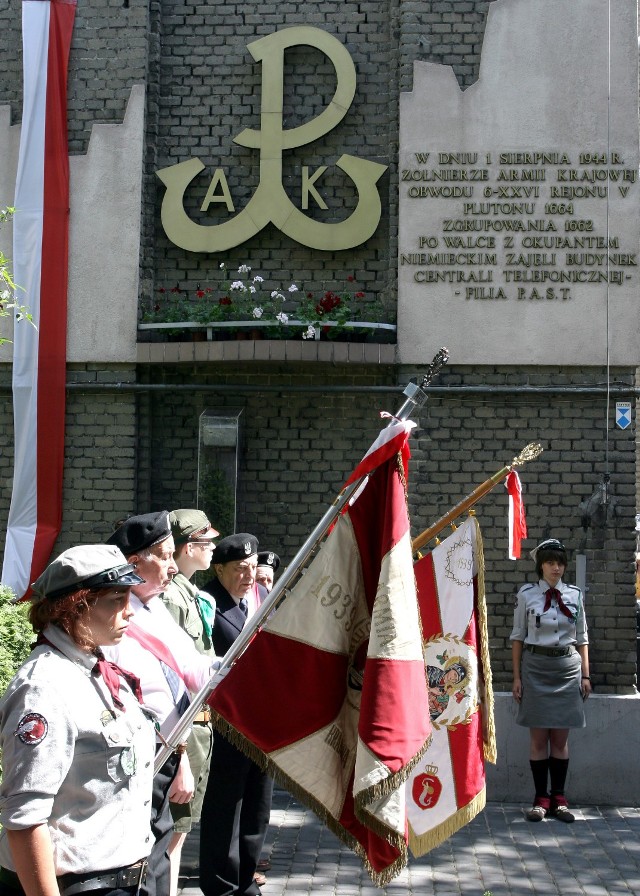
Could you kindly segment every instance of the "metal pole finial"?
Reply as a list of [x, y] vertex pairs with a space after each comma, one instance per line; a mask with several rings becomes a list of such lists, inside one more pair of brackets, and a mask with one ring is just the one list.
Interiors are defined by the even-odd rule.
[[511, 461], [510, 468], [521, 466], [525, 463], [538, 458], [543, 451], [543, 449], [540, 443], [533, 443], [533, 442], [526, 445], [520, 453]]
[[434, 378], [438, 375], [443, 367], [449, 361], [449, 352], [446, 347], [442, 347], [435, 355], [424, 376], [421, 385], [423, 389], [431, 383]]

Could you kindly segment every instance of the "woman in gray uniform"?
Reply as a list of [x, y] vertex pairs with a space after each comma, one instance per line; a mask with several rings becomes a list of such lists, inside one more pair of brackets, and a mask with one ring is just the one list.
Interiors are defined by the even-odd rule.
[[548, 814], [568, 823], [576, 820], [568, 807], [564, 792], [569, 760], [568, 739], [570, 729], [585, 727], [584, 701], [591, 692], [587, 629], [582, 592], [575, 586], [566, 584], [561, 580], [567, 565], [567, 553], [563, 544], [555, 538], [548, 538], [531, 551], [539, 581], [522, 587], [518, 592], [512, 634], [513, 685], [512, 694], [518, 705], [517, 724], [530, 728], [530, 763], [535, 789], [534, 805], [527, 813], [528, 821], [538, 822]]
[[0, 895], [25, 893], [29, 896], [68, 896], [91, 891], [120, 896], [137, 892], [151, 846], [150, 811], [155, 743], [154, 726], [137, 700], [138, 680], [104, 659], [101, 646], [117, 644], [128, 627], [130, 586], [143, 582], [116, 546], [94, 545], [70, 548], [51, 563], [32, 587], [35, 596], [29, 616], [39, 641], [9, 685], [0, 703], [0, 743], [3, 759], [3, 777], [0, 789]]

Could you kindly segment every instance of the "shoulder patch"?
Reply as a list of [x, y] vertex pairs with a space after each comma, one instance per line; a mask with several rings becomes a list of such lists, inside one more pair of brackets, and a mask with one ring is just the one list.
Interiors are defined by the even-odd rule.
[[48, 723], [45, 717], [38, 713], [31, 712], [23, 716], [14, 732], [14, 737], [17, 737], [26, 745], [34, 746], [39, 744], [46, 738], [48, 731]]

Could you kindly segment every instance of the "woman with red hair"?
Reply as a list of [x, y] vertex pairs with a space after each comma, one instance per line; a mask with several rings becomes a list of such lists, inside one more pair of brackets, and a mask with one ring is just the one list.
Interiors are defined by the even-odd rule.
[[72, 547], [53, 561], [32, 587], [34, 598], [29, 617], [38, 638], [35, 648], [10, 683], [0, 702], [0, 746], [3, 758], [3, 777], [0, 789], [0, 896], [23, 893], [27, 896], [69, 896], [94, 890], [113, 896], [136, 893], [142, 879], [151, 845], [150, 809], [155, 743], [154, 726], [140, 704], [138, 679], [103, 658], [102, 647], [119, 643], [128, 625], [130, 587], [142, 581], [117, 547], [106, 545]]

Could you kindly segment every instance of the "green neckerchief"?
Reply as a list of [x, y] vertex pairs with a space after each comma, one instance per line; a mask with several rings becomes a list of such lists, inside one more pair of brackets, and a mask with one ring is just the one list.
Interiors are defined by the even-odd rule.
[[211, 596], [205, 592], [198, 591], [196, 594], [196, 599], [199, 611], [202, 621], [205, 633], [210, 642], [215, 618], [215, 605]]

